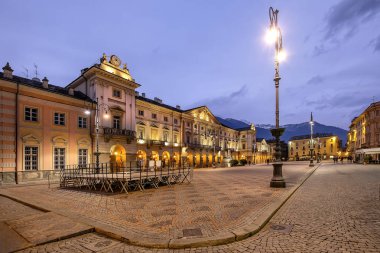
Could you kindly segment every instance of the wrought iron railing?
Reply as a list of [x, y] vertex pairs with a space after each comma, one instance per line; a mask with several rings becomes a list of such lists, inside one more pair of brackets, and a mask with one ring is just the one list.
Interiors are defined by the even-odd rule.
[[60, 171], [60, 188], [84, 188], [90, 190], [94, 190], [110, 192], [118, 191], [127, 193], [129, 191], [138, 189], [143, 192], [146, 187], [152, 187], [157, 188], [161, 185], [170, 185], [176, 183], [182, 183], [186, 182], [190, 183], [193, 177], [193, 168], [189, 167], [174, 167], [175, 163], [165, 167], [151, 166], [144, 166], [143, 161], [134, 161], [136, 162], [124, 163], [101, 163], [97, 168], [96, 164], [74, 165], [69, 165]]

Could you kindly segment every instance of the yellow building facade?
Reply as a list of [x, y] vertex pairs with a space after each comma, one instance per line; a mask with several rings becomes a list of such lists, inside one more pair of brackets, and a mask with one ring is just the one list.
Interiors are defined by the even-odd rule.
[[309, 160], [311, 155], [310, 152], [310, 148], [313, 148], [313, 159], [319, 158], [325, 160], [330, 159], [334, 157], [341, 157], [340, 142], [338, 135], [326, 134], [315, 134], [311, 143], [310, 135], [295, 136], [290, 139], [288, 143], [288, 153], [289, 159], [294, 161], [299, 160]]
[[354, 157], [355, 161], [360, 162], [380, 162], [380, 101], [370, 104], [359, 116], [354, 118], [351, 122], [347, 136], [347, 151], [349, 155]]

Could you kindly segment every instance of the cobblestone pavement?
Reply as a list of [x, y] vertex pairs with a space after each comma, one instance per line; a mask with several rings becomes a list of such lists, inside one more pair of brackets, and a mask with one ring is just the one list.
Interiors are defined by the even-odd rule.
[[[30, 249], [24, 252], [380, 252], [380, 166], [344, 164], [323, 164], [295, 193], [259, 233], [245, 240], [225, 245], [211, 247], [175, 250], [165, 250], [144, 248], [128, 245], [102, 236], [94, 233]], [[86, 246], [91, 242], [93, 247]]]
[[211, 169], [202, 169], [194, 172], [194, 178], [191, 184], [176, 185], [172, 187], [164, 186], [157, 189], [149, 189], [144, 192], [132, 192], [128, 195], [124, 194], [104, 194], [82, 191], [66, 190], [57, 188], [47, 189], [47, 186], [15, 187], [0, 189], [0, 193], [5, 193], [52, 211], [73, 218], [86, 218], [86, 223], [91, 226], [91, 222], [101, 223], [129, 235], [138, 237], [165, 239], [181, 238], [186, 236], [186, 232], [196, 233], [192, 236], [204, 237], [249, 224], [259, 215], [275, 200], [280, 198], [288, 193], [306, 172], [310, 170], [305, 162], [294, 165], [288, 164], [284, 166], [284, 173], [289, 187], [285, 189], [275, 189], [268, 187], [272, 174], [272, 165]]
[[26, 216], [38, 214], [41, 214], [42, 212], [19, 203], [7, 198], [0, 196], [0, 222], [8, 220], [12, 220], [21, 218]]

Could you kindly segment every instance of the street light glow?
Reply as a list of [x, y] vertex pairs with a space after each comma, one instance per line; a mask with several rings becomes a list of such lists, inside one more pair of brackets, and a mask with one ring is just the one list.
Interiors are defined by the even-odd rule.
[[267, 43], [271, 45], [275, 43], [278, 37], [278, 30], [275, 28], [273, 27], [268, 30], [267, 31], [265, 37], [266, 44]]
[[83, 112], [87, 115], [90, 115], [91, 114], [90, 110], [87, 109]]
[[277, 60], [280, 62], [284, 62], [286, 60], [287, 56], [287, 54], [285, 50], [283, 49], [279, 51], [277, 56]]

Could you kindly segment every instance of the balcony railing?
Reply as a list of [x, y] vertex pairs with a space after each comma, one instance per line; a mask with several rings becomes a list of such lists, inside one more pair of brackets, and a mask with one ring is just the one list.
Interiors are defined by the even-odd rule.
[[136, 136], [136, 132], [132, 130], [126, 129], [110, 128], [104, 127], [103, 130], [105, 135], [116, 135], [121, 136], [119, 135], [135, 138]]

